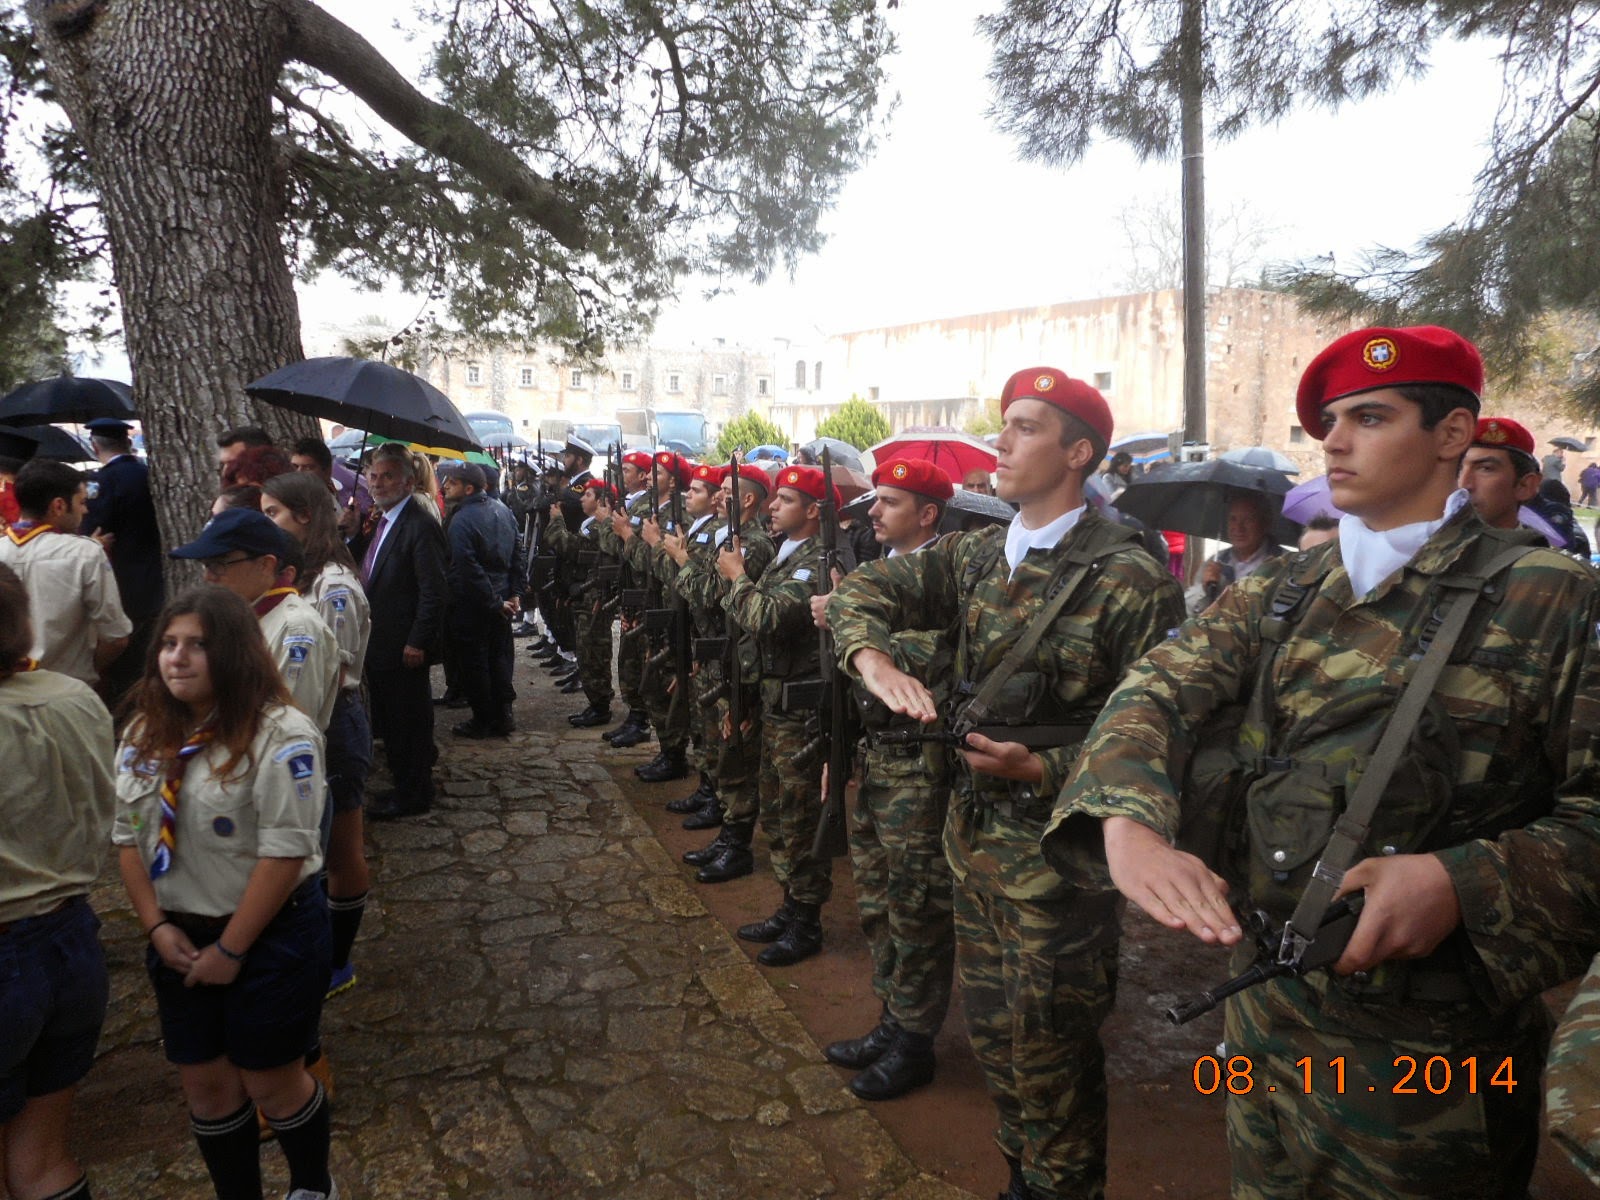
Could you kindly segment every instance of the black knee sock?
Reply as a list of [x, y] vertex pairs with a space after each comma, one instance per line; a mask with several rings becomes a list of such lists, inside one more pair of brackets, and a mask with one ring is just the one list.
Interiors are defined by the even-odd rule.
[[86, 1174], [67, 1188], [42, 1199], [44, 1200], [92, 1200]]
[[322, 1084], [316, 1081], [313, 1095], [297, 1113], [282, 1119], [268, 1118], [289, 1167], [291, 1192], [302, 1189], [325, 1194], [332, 1190], [329, 1162], [331, 1132], [329, 1111]]
[[368, 893], [364, 892], [354, 896], [344, 897], [330, 896], [328, 900], [332, 933], [332, 964], [335, 969], [342, 968], [348, 964], [364, 913]]
[[259, 1130], [255, 1106], [248, 1099], [239, 1110], [228, 1116], [212, 1120], [203, 1120], [191, 1114], [191, 1126], [219, 1200], [260, 1200], [262, 1189], [259, 1155]]

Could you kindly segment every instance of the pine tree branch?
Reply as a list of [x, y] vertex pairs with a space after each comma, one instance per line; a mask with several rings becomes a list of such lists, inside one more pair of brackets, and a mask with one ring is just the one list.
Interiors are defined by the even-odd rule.
[[365, 38], [309, 0], [278, 0], [290, 26], [289, 57], [325, 74], [346, 87], [392, 127], [424, 149], [457, 165], [567, 248], [579, 252], [587, 249], [589, 238], [581, 210], [554, 184], [526, 166], [491, 134], [456, 111], [431, 100], [410, 84]]

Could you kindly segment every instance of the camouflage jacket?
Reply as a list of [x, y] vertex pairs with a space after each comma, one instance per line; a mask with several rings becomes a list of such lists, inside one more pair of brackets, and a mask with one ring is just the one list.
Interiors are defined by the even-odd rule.
[[775, 556], [756, 582], [747, 575], [732, 582], [723, 601], [756, 648], [760, 665], [763, 704], [768, 713], [781, 712], [781, 682], [816, 677], [819, 673], [819, 636], [810, 614], [810, 600], [816, 591], [821, 549], [820, 540], [814, 535], [780, 563]]
[[1549, 1135], [1596, 1186], [1600, 1186], [1600, 1052], [1600, 959], [1598, 955], [1566, 1012], [1552, 1042], [1545, 1077], [1545, 1095]]
[[[955, 680], [978, 681], [995, 668], [1042, 607], [1072, 545], [1102, 535], [1105, 522], [1091, 507], [1055, 548], [1030, 552], [1013, 575], [1004, 556], [1004, 526], [950, 536], [916, 554], [866, 563], [844, 580], [829, 611], [839, 660], [846, 668], [857, 651], [870, 647], [890, 654], [895, 630], [940, 629], [952, 652]], [[1077, 600], [1062, 612], [998, 701], [1006, 718], [1088, 726], [1128, 666], [1183, 619], [1182, 594], [1172, 576], [1141, 550], [1130, 544], [1105, 556]], [[977, 877], [968, 884], [1017, 898], [1042, 899], [1066, 895], [1072, 886], [1046, 865], [1037, 848], [1045, 800], [1059, 791], [1077, 755], [1077, 743], [1037, 752], [1044, 771], [1040, 785], [1025, 785], [967, 771], [963, 761], [957, 764], [957, 800], [952, 806], [946, 844], [957, 879]]]
[[[1466, 941], [1457, 954], [1481, 1000], [1492, 1009], [1507, 1006], [1580, 973], [1600, 939], [1600, 819], [1595, 740], [1600, 731], [1600, 596], [1592, 569], [1552, 550], [1527, 553], [1477, 607], [1435, 689], [1433, 705], [1443, 710], [1425, 741], [1430, 752], [1449, 742], [1448, 771], [1433, 811], [1422, 810], [1412, 788], [1389, 786], [1363, 851], [1433, 851], [1449, 872], [1461, 906]], [[1207, 614], [1190, 620], [1175, 638], [1150, 653], [1117, 689], [1093, 729], [1075, 775], [1058, 798], [1043, 849], [1062, 870], [1099, 862], [1099, 817], [1130, 816], [1172, 839], [1186, 816], [1178, 795], [1187, 759], [1216, 734], [1204, 729], [1210, 716], [1243, 696], [1256, 676], [1266, 598], [1287, 574], [1323, 565], [1329, 570], [1274, 657], [1269, 740], [1249, 791], [1233, 818], [1247, 869], [1309, 870], [1365, 759], [1345, 755], [1353, 727], [1331, 717], [1375, 699], [1382, 722], [1435, 608], [1431, 589], [1462, 562], [1486, 528], [1468, 508], [1438, 531], [1407, 566], [1362, 600], [1354, 597], [1336, 542], [1286, 559], [1231, 587]], [[1303, 762], [1327, 774], [1320, 783], [1301, 773], [1293, 787], [1274, 786]]]
[[587, 531], [570, 532], [564, 522], [551, 521], [545, 533], [545, 546], [563, 565], [563, 578], [574, 586], [580, 587], [586, 592], [594, 589], [596, 568], [603, 560], [600, 550], [600, 521], [590, 522]]

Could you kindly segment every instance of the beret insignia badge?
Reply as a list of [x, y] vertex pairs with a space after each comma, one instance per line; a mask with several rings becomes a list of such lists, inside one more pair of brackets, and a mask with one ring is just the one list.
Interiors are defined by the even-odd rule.
[[1376, 337], [1369, 340], [1362, 349], [1363, 362], [1369, 369], [1380, 372], [1389, 370], [1395, 366], [1398, 360], [1398, 351], [1394, 342], [1386, 337]]
[[1055, 380], [1053, 376], [1045, 374], [1041, 374], [1034, 380], [1034, 389], [1039, 392], [1043, 393], [1052, 390], [1055, 384]]
[[1509, 441], [1509, 435], [1497, 421], [1491, 421], [1486, 425], [1481, 439], [1484, 443], [1493, 444], [1503, 444]]
[[906, 478], [908, 473], [907, 467], [903, 464], [897, 464], [891, 472], [893, 478], [902, 480]]

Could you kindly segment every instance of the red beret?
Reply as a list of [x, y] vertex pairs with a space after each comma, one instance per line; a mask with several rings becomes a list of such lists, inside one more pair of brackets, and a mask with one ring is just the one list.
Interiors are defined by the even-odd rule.
[[610, 484], [600, 479], [590, 479], [584, 485], [585, 489], [604, 493], [607, 498], [614, 500], [617, 496], [616, 489]]
[[1001, 393], [1002, 416], [1013, 400], [1034, 399], [1054, 406], [1076, 417], [1091, 429], [1099, 440], [1099, 450], [1105, 450], [1112, 439], [1114, 424], [1109, 406], [1101, 393], [1090, 385], [1052, 367], [1031, 367], [1017, 372], [1010, 377]]
[[726, 466], [711, 464], [702, 464], [695, 467], [691, 475], [692, 479], [703, 481], [713, 490], [719, 488], [728, 470]]
[[1322, 350], [1306, 368], [1297, 390], [1297, 412], [1301, 426], [1316, 440], [1325, 437], [1320, 410], [1332, 401], [1367, 391], [1418, 384], [1446, 384], [1462, 388], [1476, 399], [1482, 394], [1483, 364], [1476, 346], [1452, 331], [1434, 325], [1398, 328], [1364, 328], [1344, 335]]
[[[738, 473], [740, 480], [744, 483], [752, 484], [761, 488], [764, 495], [773, 491], [772, 475], [761, 466], [753, 463], [740, 463]], [[725, 469], [723, 483], [727, 482], [727, 473]]]
[[900, 488], [937, 501], [948, 501], [953, 495], [953, 484], [948, 474], [941, 468], [926, 460], [901, 458], [895, 458], [877, 466], [870, 480], [875, 487], [886, 486]]
[[686, 487], [689, 481], [693, 465], [685, 458], [673, 451], [659, 451], [654, 455], [654, 460], [657, 466], [666, 468], [674, 474], [680, 486]]
[[1500, 417], [1479, 418], [1472, 445], [1520, 452], [1531, 459], [1536, 457], [1536, 446], [1533, 436], [1523, 425], [1512, 419]]
[[[783, 467], [774, 481], [776, 487], [792, 489], [820, 502], [824, 497], [825, 480], [822, 470], [818, 467], [805, 465]], [[832, 498], [836, 506], [839, 502], [839, 498], [835, 489]]]
[[640, 450], [627, 452], [623, 457], [623, 462], [634, 466], [641, 471], [649, 471], [654, 461], [651, 453]]

